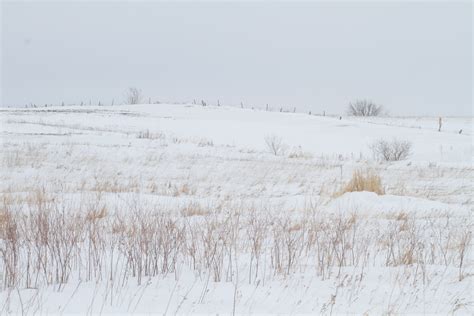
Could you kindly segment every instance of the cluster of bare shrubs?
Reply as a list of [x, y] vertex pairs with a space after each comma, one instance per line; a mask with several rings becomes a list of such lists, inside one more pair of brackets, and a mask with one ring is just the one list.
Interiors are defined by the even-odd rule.
[[380, 139], [369, 145], [375, 158], [380, 160], [389, 161], [398, 161], [407, 159], [411, 154], [412, 144], [410, 141], [404, 140], [392, 139], [391, 141]]
[[166, 135], [164, 133], [160, 132], [151, 132], [151, 131], [147, 129], [148, 130], [139, 131], [137, 135], [137, 138], [142, 139], [158, 139], [162, 140], [166, 139]]
[[360, 269], [362, 283], [363, 271], [373, 266], [379, 267], [408, 266], [413, 268], [416, 277], [428, 278], [425, 265], [440, 265], [458, 268], [460, 281], [466, 276], [465, 265], [471, 239], [469, 224], [457, 223], [447, 217], [445, 221], [428, 219], [416, 220], [406, 214], [388, 221], [388, 227], [381, 227], [379, 220], [363, 218], [353, 214], [325, 216], [311, 212], [301, 218], [287, 212], [274, 216], [240, 208], [223, 211], [192, 206], [179, 215], [131, 202], [126, 210], [109, 212], [107, 206], [99, 200], [92, 202], [82, 202], [77, 206], [65, 205], [39, 191], [22, 206], [5, 200], [0, 211], [0, 288], [32, 288], [54, 284], [60, 287], [70, 280], [95, 281], [108, 280], [113, 288], [131, 281], [141, 284], [150, 277], [172, 274], [178, 276], [183, 269], [190, 269], [216, 282], [234, 282], [237, 274], [247, 274], [249, 283], [266, 282], [277, 276], [285, 276], [295, 272], [312, 271], [322, 279], [337, 277], [348, 267]]

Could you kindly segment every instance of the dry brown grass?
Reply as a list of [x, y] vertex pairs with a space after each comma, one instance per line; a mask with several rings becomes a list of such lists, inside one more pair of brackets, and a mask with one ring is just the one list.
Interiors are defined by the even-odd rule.
[[48, 154], [45, 150], [45, 145], [27, 142], [21, 145], [21, 147], [13, 146], [10, 144], [3, 144], [0, 154], [0, 168], [5, 168], [9, 169], [18, 168], [29, 166], [37, 168], [48, 158]]
[[195, 194], [195, 189], [191, 187], [188, 183], [182, 183], [184, 184], [176, 185], [175, 184], [173, 191], [172, 196], [176, 197], [184, 195], [191, 195]]
[[200, 205], [200, 204], [193, 202], [186, 205], [186, 206], [181, 209], [181, 214], [183, 217], [200, 216], [204, 216], [209, 214], [209, 211]]
[[107, 208], [104, 206], [101, 207], [97, 209], [92, 209], [87, 212], [86, 216], [86, 220], [89, 221], [96, 221], [102, 219], [106, 217], [108, 213]]
[[192, 202], [178, 212], [165, 212], [154, 204], [142, 204], [139, 199], [128, 201], [125, 210], [109, 208], [100, 198], [68, 202], [43, 189], [30, 193], [22, 204], [11, 203], [13, 197], [5, 196], [0, 207], [0, 288], [36, 288], [41, 286], [57, 284], [59, 288], [71, 278], [89, 281], [107, 280], [124, 284], [130, 280], [140, 284], [148, 278], [172, 273], [178, 276], [184, 268], [190, 268], [200, 275], [204, 273], [215, 282], [234, 282], [237, 277], [235, 272], [239, 262], [248, 258], [248, 264], [239, 273], [247, 275], [249, 284], [270, 281], [276, 276], [284, 277], [310, 269], [323, 280], [344, 275], [344, 268], [355, 267], [365, 270], [372, 264], [384, 267], [405, 266], [409, 269], [418, 269], [424, 273], [415, 273], [415, 277], [427, 281], [426, 265], [439, 265], [454, 267], [459, 270], [459, 281], [471, 275], [469, 246], [471, 242], [470, 224], [450, 220], [416, 219], [406, 212], [395, 213], [379, 230], [380, 222], [350, 213], [328, 216], [313, 216], [309, 213], [298, 219], [290, 212], [284, 212], [276, 217], [239, 206], [207, 206]]
[[351, 179], [335, 196], [339, 196], [347, 192], [357, 192], [364, 191], [373, 192], [379, 195], [385, 194], [384, 188], [382, 184], [381, 178], [378, 174], [373, 171], [368, 171], [356, 170], [353, 174]]
[[140, 188], [139, 180], [135, 178], [123, 179], [107, 177], [102, 175], [98, 175], [94, 177], [94, 181], [91, 186], [90, 190], [101, 193], [104, 192], [117, 193], [134, 192], [138, 192]]

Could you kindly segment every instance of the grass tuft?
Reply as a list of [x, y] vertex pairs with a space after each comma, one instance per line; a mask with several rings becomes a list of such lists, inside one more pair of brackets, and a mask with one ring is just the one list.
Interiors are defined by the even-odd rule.
[[342, 189], [337, 195], [337, 197], [347, 192], [359, 192], [364, 191], [373, 192], [379, 195], [386, 194], [382, 184], [381, 177], [373, 171], [368, 171], [356, 170], [353, 174], [351, 179]]

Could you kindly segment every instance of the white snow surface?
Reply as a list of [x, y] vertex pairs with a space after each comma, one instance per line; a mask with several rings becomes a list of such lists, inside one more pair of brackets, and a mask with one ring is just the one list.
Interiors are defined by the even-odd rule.
[[[285, 113], [227, 107], [159, 104], [155, 105], [142, 105], [107, 107], [66, 107], [44, 108], [25, 111], [33, 115], [26, 115], [24, 110], [19, 109], [3, 110], [8, 116], [3, 115], [5, 133], [20, 133], [30, 132], [47, 133], [49, 127], [39, 125], [42, 121], [49, 120], [55, 124], [85, 124], [88, 128], [113, 129], [120, 125], [120, 132], [128, 132], [140, 130], [161, 131], [167, 134], [171, 133], [183, 137], [199, 137], [211, 139], [217, 145], [232, 145], [261, 150], [265, 150], [264, 136], [272, 134], [282, 137], [284, 142], [292, 146], [299, 146], [315, 154], [365, 156], [370, 156], [369, 146], [374, 140], [395, 138], [412, 141], [415, 150], [411, 160], [416, 161], [445, 162], [466, 162], [472, 158], [472, 138], [469, 132], [472, 125], [472, 118], [445, 118], [446, 132], [437, 132], [437, 118], [432, 118], [429, 123], [425, 120], [418, 128], [406, 127], [406, 119], [386, 118], [344, 118], [340, 120], [336, 117], [311, 116], [299, 113]], [[25, 123], [29, 122], [32, 126], [6, 124], [11, 116], [17, 119], [25, 119]], [[71, 133], [75, 128], [63, 127], [63, 133]], [[462, 128], [466, 133], [458, 135], [457, 131]]]
[[[288, 274], [280, 275], [262, 271], [249, 283], [250, 254], [243, 251], [232, 265], [240, 274], [230, 271], [232, 281], [214, 281], [206, 268], [198, 272], [183, 264], [176, 272], [145, 278], [139, 285], [132, 276], [128, 282], [111, 282], [108, 278], [87, 281], [74, 272], [65, 284], [41, 284], [33, 288], [1, 286], [0, 309], [2, 314], [131, 314], [346, 314], [472, 314], [474, 304], [472, 289], [473, 264], [470, 238], [463, 267], [459, 269], [458, 233], [472, 231], [473, 159], [472, 118], [446, 118], [441, 133], [437, 130], [438, 118], [345, 118], [212, 106], [161, 104], [120, 106], [72, 106], [29, 109], [0, 109], [0, 130], [2, 143], [0, 192], [3, 197], [14, 197], [21, 213], [28, 197], [38, 190], [45, 190], [61, 204], [75, 205], [96, 199], [100, 190], [100, 201], [110, 209], [107, 217], [125, 211], [132, 202], [181, 218], [188, 207], [197, 205], [219, 215], [221, 209], [238, 209], [245, 220], [254, 214], [263, 218], [283, 218], [302, 225], [311, 218], [331, 220], [355, 214], [360, 224], [357, 229], [375, 246], [378, 235], [384, 241], [389, 230], [404, 221], [411, 224], [424, 245], [434, 244], [437, 235], [446, 234], [439, 243], [452, 243], [449, 263], [444, 264], [441, 258], [414, 263], [387, 265], [383, 264], [384, 245], [370, 248], [368, 264], [345, 264], [323, 279], [312, 267], [314, 257], [301, 255], [297, 264]], [[412, 153], [407, 160], [396, 162], [375, 161], [369, 145], [379, 139], [412, 141]], [[386, 195], [369, 192], [337, 193], [351, 177], [354, 170], [372, 170], [381, 176]], [[276, 156], [270, 153], [264, 139], [271, 134], [280, 137], [286, 149], [283, 155]], [[272, 251], [269, 245], [265, 266], [269, 266]], [[273, 238], [269, 227], [265, 238]], [[198, 221], [201, 216], [188, 215]]]

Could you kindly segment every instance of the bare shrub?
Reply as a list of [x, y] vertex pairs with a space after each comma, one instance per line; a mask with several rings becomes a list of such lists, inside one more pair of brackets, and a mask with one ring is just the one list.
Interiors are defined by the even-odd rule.
[[276, 135], [272, 134], [273, 135], [266, 135], [264, 139], [268, 149], [270, 153], [274, 154], [275, 156], [284, 155], [287, 149], [287, 145], [283, 143], [283, 142], [282, 138]]
[[[42, 189], [29, 194], [23, 202], [16, 202], [12, 195], [4, 195], [0, 203], [0, 289], [34, 289], [55, 284], [60, 291], [64, 283], [79, 280], [110, 283], [111, 288], [125, 287], [128, 282], [147, 285], [153, 277], [175, 274], [175, 281], [189, 267], [206, 283], [198, 302], [203, 302], [210, 282], [238, 282], [240, 275], [248, 276], [248, 283], [259, 286], [294, 274], [311, 276], [311, 270], [322, 280], [338, 279], [337, 284], [358, 287], [363, 286], [369, 269], [398, 267], [409, 282], [430, 282], [429, 270], [433, 267], [442, 266], [459, 273], [459, 282], [472, 275], [470, 246], [472, 242], [471, 223], [464, 218], [449, 218], [449, 213], [442, 218], [416, 217], [402, 210], [386, 218], [359, 216], [355, 213], [326, 214], [308, 209], [299, 217], [285, 209], [278, 215], [231, 205], [223, 213], [220, 206], [202, 206], [192, 201], [179, 212], [168, 212], [159, 207], [136, 200], [128, 201], [124, 209], [107, 210], [100, 198], [68, 202]], [[347, 187], [353, 190], [380, 185], [380, 178], [373, 173], [357, 171]], [[347, 274], [348, 269], [354, 272], [353, 278]], [[447, 274], [445, 281], [453, 282]]]
[[[253, 281], [257, 280], [259, 269], [259, 265], [264, 239], [265, 241], [265, 232], [267, 231], [269, 223], [268, 224], [268, 219], [261, 217], [257, 217], [253, 212], [246, 227], [246, 230], [249, 242], [250, 242], [250, 249], [251, 251], [249, 269], [249, 285]], [[254, 276], [251, 270], [254, 269]], [[255, 267], [253, 268], [254, 264], [255, 260]]]
[[469, 258], [469, 254], [471, 242], [471, 232], [469, 231], [464, 231], [460, 233], [459, 239], [457, 243], [457, 248], [459, 255], [459, 281], [462, 281], [466, 276], [463, 270], [465, 264], [464, 260], [465, 262], [466, 257]]
[[383, 109], [383, 107], [384, 106], [375, 104], [373, 101], [365, 99], [360, 99], [349, 103], [347, 111], [348, 114], [354, 116], [378, 116], [382, 113]]
[[370, 150], [371, 148], [373, 154], [376, 159], [388, 161], [398, 161], [403, 160], [408, 158], [411, 154], [412, 143], [410, 141], [393, 139], [394, 140], [388, 141], [383, 139], [379, 139], [370, 145]]
[[288, 154], [288, 158], [301, 159], [309, 159], [313, 158], [313, 156], [311, 152], [302, 151], [304, 150], [299, 146], [292, 149], [290, 153]]
[[353, 174], [351, 179], [343, 188], [337, 195], [341, 195], [347, 192], [357, 192], [364, 191], [373, 192], [377, 194], [382, 195], [385, 193], [380, 176], [372, 171], [366, 171], [356, 170]]
[[147, 130], [140, 131], [137, 135], [137, 138], [142, 139], [160, 139], [162, 140], [166, 138], [165, 134], [161, 132], [158, 132], [154, 133], [147, 129]]
[[199, 139], [197, 143], [198, 147], [210, 147], [214, 146], [213, 141], [205, 138], [200, 138], [202, 139]]
[[125, 98], [125, 103], [128, 104], [139, 104], [141, 103], [143, 99], [143, 95], [141, 90], [137, 88], [133, 87], [130, 87], [127, 92]]

